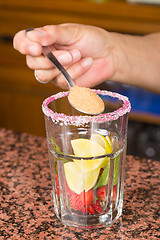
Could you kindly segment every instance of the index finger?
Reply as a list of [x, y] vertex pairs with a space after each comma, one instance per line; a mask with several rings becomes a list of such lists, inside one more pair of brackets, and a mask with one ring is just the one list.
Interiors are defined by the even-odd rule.
[[50, 25], [39, 28], [34, 29], [34, 31], [30, 31], [27, 33], [27, 37], [32, 41], [39, 43], [43, 46], [48, 46], [53, 44], [61, 46], [70, 46], [72, 45], [79, 40], [80, 36], [81, 35], [77, 33], [80, 33], [79, 29], [78, 24], [62, 24], [58, 25]]
[[41, 44], [37, 43], [39, 42], [31, 41], [27, 36], [26, 30], [22, 30], [20, 31], [14, 36], [13, 43], [13, 47], [21, 53], [25, 55], [40, 56], [42, 53], [42, 49]]

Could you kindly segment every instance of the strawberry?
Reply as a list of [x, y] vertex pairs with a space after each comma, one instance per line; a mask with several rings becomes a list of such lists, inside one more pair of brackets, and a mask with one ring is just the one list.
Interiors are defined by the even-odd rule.
[[87, 211], [92, 214], [95, 214], [95, 211], [92, 205], [90, 205], [87, 207]]
[[80, 195], [75, 193], [71, 194], [69, 197], [70, 205], [72, 209], [80, 211], [84, 213], [86, 212], [86, 210], [80, 199]]
[[59, 185], [58, 174], [55, 175], [56, 181], [56, 193], [58, 197], [60, 196]]
[[103, 184], [103, 186], [98, 188], [97, 191], [97, 197], [98, 197], [100, 201], [105, 201], [106, 199], [106, 188]]
[[113, 187], [113, 201], [117, 200], [116, 199], [117, 191], [117, 186], [115, 184]]
[[91, 204], [93, 202], [94, 198], [94, 191], [95, 190], [91, 189], [90, 190], [86, 192], [84, 191], [80, 193], [80, 199], [83, 205], [87, 205], [87, 206]]
[[92, 205], [93, 209], [99, 213], [102, 213], [103, 212], [100, 204], [99, 199], [97, 199]]

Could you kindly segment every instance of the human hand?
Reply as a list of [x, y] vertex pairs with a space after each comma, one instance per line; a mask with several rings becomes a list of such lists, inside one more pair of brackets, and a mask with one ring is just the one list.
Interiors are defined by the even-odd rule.
[[66, 69], [78, 86], [93, 87], [107, 79], [111, 80], [115, 78], [118, 69], [116, 53], [117, 50], [115, 41], [113, 35], [104, 30], [96, 27], [77, 24], [62, 24], [60, 25], [47, 26], [40, 28], [34, 29], [34, 31], [27, 32], [23, 30], [17, 33], [14, 38], [14, 48], [26, 56], [26, 60], [27, 64], [31, 69], [36, 70], [36, 77], [43, 83], [52, 81], [55, 85], [65, 89], [69, 87], [68, 86], [64, 78], [50, 62], [49, 60], [42, 55], [42, 46], [50, 46], [54, 54]]

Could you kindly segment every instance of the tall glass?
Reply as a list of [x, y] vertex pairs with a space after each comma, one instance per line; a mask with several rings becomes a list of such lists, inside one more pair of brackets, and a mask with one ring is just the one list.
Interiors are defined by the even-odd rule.
[[106, 226], [112, 223], [119, 218], [122, 212], [123, 198], [124, 174], [124, 169], [127, 140], [127, 128], [128, 114], [131, 108], [128, 98], [119, 94], [106, 91], [94, 90], [103, 100], [105, 104], [105, 113], [95, 116], [79, 115], [68, 102], [67, 96], [69, 92], [61, 92], [46, 99], [43, 103], [42, 107], [45, 117], [47, 140], [49, 152], [49, 157], [53, 188], [53, 192], [54, 210], [57, 216], [64, 225], [85, 228]]

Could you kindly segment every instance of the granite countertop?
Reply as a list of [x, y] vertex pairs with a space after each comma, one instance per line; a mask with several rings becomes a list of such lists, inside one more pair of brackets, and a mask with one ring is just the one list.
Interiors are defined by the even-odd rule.
[[72, 227], [64, 227], [54, 214], [52, 198], [52, 191], [50, 171], [48, 159], [48, 152], [45, 138], [33, 136], [28, 134], [17, 133], [10, 130], [0, 129], [0, 218], [0, 239], [29, 239], [33, 240], [40, 239], [64, 239], [68, 240], [83, 239], [87, 240], [96, 239], [130, 239], [152, 239], [152, 240], [160, 238], [160, 229], [159, 200], [160, 166], [159, 162], [155, 161], [137, 158], [130, 156], [126, 156], [126, 170], [124, 194], [124, 202], [123, 215], [111, 226], [105, 228], [88, 230], [80, 229]]

